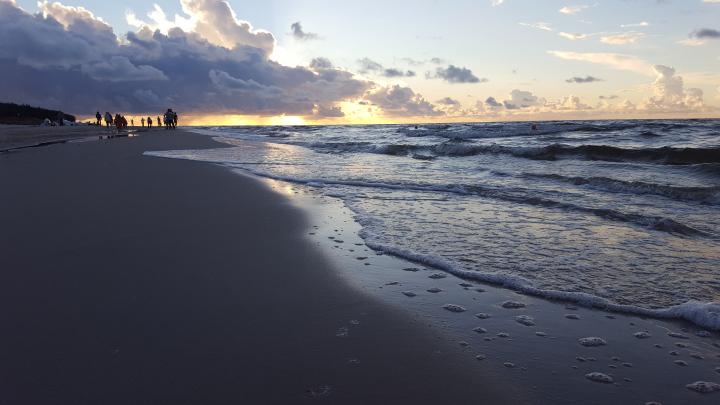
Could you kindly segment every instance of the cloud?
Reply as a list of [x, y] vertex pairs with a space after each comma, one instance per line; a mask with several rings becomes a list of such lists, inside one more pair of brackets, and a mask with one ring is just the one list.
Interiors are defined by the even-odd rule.
[[437, 104], [448, 105], [460, 105], [460, 102], [457, 100], [455, 100], [450, 97], [446, 97], [444, 98], [436, 101]]
[[518, 23], [523, 26], [527, 26], [544, 30], [550, 31], [554, 31], [555, 29], [549, 27], [550, 23], [541, 22], [537, 22], [532, 24], [522, 23]]
[[493, 7], [501, 4], [506, 0], [492, 0], [492, 5]]
[[573, 34], [562, 32], [560, 32], [559, 35], [567, 38], [573, 40], [579, 39], [583, 39], [587, 37], [589, 35], [585, 34]]
[[611, 44], [625, 44], [634, 42], [639, 39], [645, 37], [645, 34], [641, 33], [633, 32], [629, 32], [627, 33], [604, 37], [601, 38], [601, 42]]
[[575, 77], [565, 80], [566, 82], [571, 83], [588, 83], [592, 82], [603, 81], [603, 79], [596, 78], [588, 75], [584, 78], [580, 77]]
[[559, 12], [567, 14], [575, 14], [583, 10], [584, 9], [588, 8], [588, 6], [566, 6], [559, 10]]
[[648, 75], [652, 68], [643, 61], [635, 56], [629, 55], [609, 53], [583, 53], [556, 51], [549, 51], [547, 52], [560, 58], [568, 60], [577, 60], [606, 65], [615, 69], [632, 71]]
[[654, 110], [659, 109], [678, 109], [697, 108], [704, 107], [703, 93], [701, 89], [691, 88], [685, 91], [682, 77], [675, 75], [675, 68], [657, 64], [652, 67], [657, 76], [656, 80], [652, 83], [653, 95], [643, 99], [643, 101], [638, 107], [644, 109]]
[[720, 38], [720, 31], [712, 29], [706, 28], [701, 28], [701, 29], [693, 31], [686, 40], [676, 41], [679, 43], [685, 45], [694, 46], [698, 46], [702, 45], [706, 43], [708, 39], [716, 39]]
[[327, 59], [327, 58], [320, 57], [312, 59], [309, 66], [314, 69], [332, 69], [333, 65], [330, 60]]
[[320, 39], [319, 35], [312, 33], [307, 33], [303, 31], [300, 20], [291, 25], [292, 34], [291, 35], [297, 40], [303, 41], [314, 40]]
[[712, 29], [706, 28], [701, 28], [701, 29], [694, 31], [691, 35], [691, 37], [699, 38], [701, 39], [708, 38], [715, 39], [720, 38], [720, 31]]
[[502, 103], [497, 102], [495, 98], [491, 97], [488, 97], [485, 101], [485, 105], [489, 106], [490, 107], [501, 107], [502, 105]]
[[426, 72], [426, 78], [440, 78], [452, 84], [463, 83], [480, 83], [490, 81], [485, 78], [479, 78], [473, 75], [471, 70], [464, 68], [466, 67], [459, 68], [449, 64], [447, 68], [438, 67], [434, 72]]
[[[342, 103], [359, 101], [368, 91], [379, 87], [375, 82], [359, 78], [352, 72], [336, 68], [325, 58], [315, 58], [309, 67], [288, 67], [267, 58], [274, 45], [274, 39], [270, 33], [252, 30], [250, 25], [237, 20], [227, 4], [219, 0], [182, 0], [183, 9], [189, 16], [189, 31], [168, 24], [165, 32], [159, 28], [151, 30], [149, 23], [126, 35], [127, 41], [122, 41], [114, 35], [111, 28], [86, 10], [47, 3], [39, 5], [44, 12], [33, 15], [23, 10], [14, 2], [0, 0], [0, 36], [14, 41], [0, 41], [0, 83], [4, 97], [20, 103], [30, 100], [62, 100], [62, 109], [77, 115], [98, 109], [120, 111], [126, 114], [150, 112], [161, 107], [203, 114], [327, 117], [340, 115], [337, 108]], [[154, 14], [155, 19], [167, 18], [163, 15]]]
[[373, 89], [367, 92], [364, 96], [364, 101], [368, 102], [383, 114], [391, 116], [403, 116], [408, 117], [415, 116], [419, 117], [426, 116], [440, 116], [445, 115], [445, 112], [436, 109], [434, 105], [426, 101], [420, 94], [416, 94], [412, 89], [396, 84], [397, 85], [381, 86]]
[[132, 81], [163, 80], [169, 80], [169, 78], [161, 71], [151, 66], [145, 65], [136, 66], [132, 64], [128, 58], [123, 56], [113, 56], [109, 62], [99, 62], [94, 64], [84, 65], [81, 66], [82, 73], [88, 75], [93, 79], [99, 81], [123, 82]]
[[163, 104], [159, 97], [150, 90], [143, 90], [139, 89], [132, 92], [132, 96], [139, 101], [148, 106], [157, 107]]
[[650, 24], [646, 22], [640, 22], [642, 23], [620, 25], [622, 28], [629, 27], [640, 27], [649, 26]]
[[338, 118], [345, 117], [345, 113], [342, 111], [341, 107], [331, 107], [317, 106], [314, 111], [314, 115], [318, 118]]
[[358, 59], [357, 61], [360, 66], [359, 73], [364, 74], [371, 72], [383, 77], [390, 78], [409, 77], [413, 77], [417, 75], [414, 71], [408, 70], [404, 72], [398, 69], [394, 68], [385, 68], [379, 63], [372, 60], [368, 58]]
[[618, 95], [614, 95], [606, 96], [601, 95], [600, 94], [599, 99], [603, 100], [610, 99], [616, 99], [620, 97]]
[[[66, 7], [59, 4], [40, 3], [43, 14], [30, 15], [18, 7], [14, 2], [0, 1], [0, 39], [0, 58], [16, 60], [18, 64], [39, 69], [61, 68], [66, 69], [78, 64], [87, 63], [95, 60], [98, 54], [113, 54], [118, 48], [117, 39], [108, 25], [94, 18], [92, 14], [81, 8]], [[59, 14], [56, 19], [51, 13]]]
[[185, 13], [191, 16], [195, 23], [193, 31], [211, 43], [231, 49], [239, 45], [244, 45], [264, 50], [266, 55], [271, 55], [275, 44], [275, 39], [271, 33], [263, 30], [254, 30], [249, 22], [236, 19], [235, 14], [227, 2], [219, 0], [181, 0], [182, 8]]

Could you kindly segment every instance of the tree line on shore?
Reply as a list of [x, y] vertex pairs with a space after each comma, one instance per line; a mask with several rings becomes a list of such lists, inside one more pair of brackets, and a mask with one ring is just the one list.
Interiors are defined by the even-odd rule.
[[[0, 102], [0, 124], [38, 124], [47, 118], [54, 121], [58, 116], [59, 110], [51, 110], [39, 107], [35, 107], [25, 104], [8, 103]], [[76, 122], [76, 116], [65, 113], [64, 118], [67, 121]]]

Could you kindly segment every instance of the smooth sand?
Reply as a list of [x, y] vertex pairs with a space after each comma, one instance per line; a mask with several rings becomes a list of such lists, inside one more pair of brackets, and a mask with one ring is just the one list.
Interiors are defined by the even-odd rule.
[[59, 144], [0, 153], [0, 396], [6, 404], [285, 404], [315, 402], [339, 404], [381, 404], [414, 403], [476, 404], [533, 403], [523, 390], [497, 378], [437, 329], [352, 287], [333, 267], [333, 263], [306, 234], [308, 216], [262, 182], [213, 164], [142, 156], [143, 151], [224, 147], [209, 138], [177, 131], [154, 131], [134, 137]]
[[[0, 151], [17, 148], [21, 148], [55, 142], [63, 142], [78, 139], [117, 135], [118, 132], [115, 126], [108, 127], [92, 125], [86, 126], [40, 126], [18, 125], [0, 125]], [[152, 127], [153, 128], [135, 126], [131, 126], [123, 131], [123, 134], [160, 130], [164, 128]]]

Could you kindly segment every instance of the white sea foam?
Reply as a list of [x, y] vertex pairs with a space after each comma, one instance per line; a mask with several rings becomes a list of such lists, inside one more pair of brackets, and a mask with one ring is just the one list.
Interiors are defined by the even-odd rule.
[[532, 326], [536, 323], [534, 323], [534, 318], [524, 315], [514, 316], [515, 321], [523, 325], [528, 326]]
[[712, 382], [697, 381], [693, 383], [685, 385], [687, 388], [697, 392], [704, 393], [711, 393], [716, 391], [720, 391], [720, 384]]
[[588, 338], [583, 338], [579, 339], [579, 343], [584, 346], [592, 347], [593, 346], [599, 346], [606, 345], [606, 341], [604, 339], [597, 337], [586, 337]]
[[591, 372], [593, 373], [586, 374], [585, 377], [593, 381], [605, 383], [612, 383], [613, 379], [608, 375], [598, 372]]
[[464, 312], [466, 309], [461, 306], [453, 304], [447, 304], [443, 305], [443, 308], [452, 312]]

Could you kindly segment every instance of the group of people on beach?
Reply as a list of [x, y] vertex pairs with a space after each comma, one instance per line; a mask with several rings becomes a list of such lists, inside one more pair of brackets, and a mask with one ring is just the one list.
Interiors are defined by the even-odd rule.
[[[107, 127], [115, 125], [120, 132], [127, 127], [128, 123], [125, 117], [117, 113], [114, 118], [110, 113], [106, 111], [104, 118]], [[163, 116], [162, 122], [164, 123], [166, 129], [175, 129], [178, 121], [178, 115], [169, 108]], [[98, 110], [95, 117], [97, 121], [95, 125], [101, 125], [103, 117]], [[147, 117], [148, 128], [152, 128], [153, 121], [152, 117]], [[144, 117], [140, 119], [142, 127], [145, 127], [146, 120]], [[159, 126], [161, 122], [161, 118], [158, 116], [156, 121]], [[134, 125], [134, 120], [131, 119], [131, 125]]]

